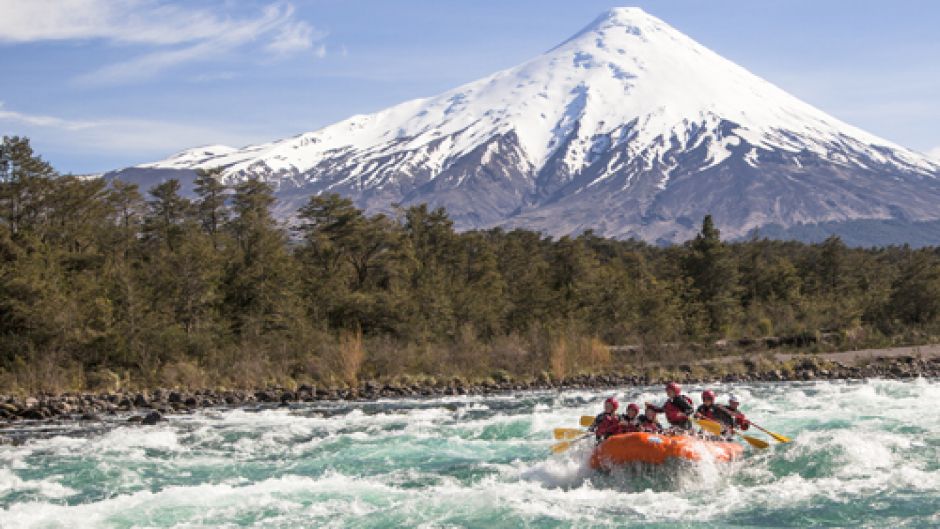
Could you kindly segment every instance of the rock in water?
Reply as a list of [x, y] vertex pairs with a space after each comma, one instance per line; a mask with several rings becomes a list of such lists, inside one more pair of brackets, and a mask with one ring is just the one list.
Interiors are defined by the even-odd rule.
[[142, 423], [144, 425], [154, 425], [163, 420], [163, 416], [157, 411], [151, 411], [143, 418]]

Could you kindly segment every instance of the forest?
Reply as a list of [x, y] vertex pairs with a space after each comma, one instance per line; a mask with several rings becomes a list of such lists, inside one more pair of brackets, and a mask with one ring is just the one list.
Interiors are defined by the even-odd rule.
[[526, 230], [456, 231], [446, 211], [421, 205], [394, 208], [393, 214], [368, 215], [338, 195], [312, 196], [289, 225], [276, 221], [270, 211], [276, 200], [269, 184], [253, 179], [226, 185], [219, 169], [198, 172], [195, 198], [181, 197], [179, 181], [169, 180], [144, 190], [122, 182], [60, 174], [33, 151], [27, 138], [4, 137], [0, 151], [0, 393], [164, 387], [226, 388], [300, 384], [356, 385], [366, 380], [415, 380], [425, 378], [553, 377], [633, 369], [646, 363], [728, 354], [730, 344], [762, 343], [816, 350], [931, 342], [940, 332], [940, 249], [902, 246], [851, 249], [835, 236], [816, 244], [753, 237], [745, 241], [723, 242], [710, 217], [703, 218], [700, 233], [686, 244], [660, 247], [639, 241], [606, 239], [590, 232], [556, 239]]

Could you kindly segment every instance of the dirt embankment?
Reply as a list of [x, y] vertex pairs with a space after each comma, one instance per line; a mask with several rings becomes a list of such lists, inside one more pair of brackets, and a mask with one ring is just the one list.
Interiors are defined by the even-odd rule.
[[940, 378], [940, 344], [933, 345], [814, 354], [732, 355], [678, 365], [649, 364], [633, 370], [627, 365], [622, 372], [578, 375], [558, 380], [546, 375], [528, 380], [506, 378], [478, 383], [470, 383], [457, 379], [409, 385], [368, 381], [355, 388], [339, 388], [305, 385], [295, 388], [272, 387], [255, 390], [179, 390], [125, 391], [94, 393], [75, 393], [21, 397], [0, 395], [0, 429], [19, 423], [52, 423], [66, 421], [95, 422], [123, 417], [131, 423], [156, 424], [168, 414], [189, 413], [202, 407], [285, 406], [293, 403], [338, 400], [371, 400], [381, 398], [407, 398], [452, 395], [482, 395], [511, 391], [651, 385], [673, 380], [687, 383], [817, 380], [879, 378], [901, 379], [919, 377]]

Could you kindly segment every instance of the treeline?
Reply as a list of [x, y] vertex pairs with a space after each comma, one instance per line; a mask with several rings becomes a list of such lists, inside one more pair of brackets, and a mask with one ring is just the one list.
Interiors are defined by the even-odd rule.
[[853, 250], [834, 237], [815, 245], [758, 239], [725, 244], [707, 216], [697, 237], [684, 245], [662, 248], [635, 241], [619, 241], [586, 234], [554, 240], [526, 230], [456, 232], [445, 211], [421, 206], [399, 208], [394, 216], [364, 214], [348, 200], [335, 195], [311, 197], [290, 228], [278, 224], [270, 213], [275, 199], [268, 184], [253, 179], [225, 186], [218, 171], [199, 172], [194, 201], [182, 197], [178, 181], [169, 180], [143, 192], [133, 185], [57, 174], [21, 137], [3, 137], [0, 162], [0, 390], [32, 391], [114, 387], [118, 385], [226, 387], [313, 382], [351, 385], [367, 378], [421, 377], [556, 376], [622, 367], [606, 345], [635, 345], [653, 356], [699, 344], [697, 355], [722, 338], [834, 334], [845, 343], [895, 343], [928, 340], [940, 325], [940, 251], [902, 247]]

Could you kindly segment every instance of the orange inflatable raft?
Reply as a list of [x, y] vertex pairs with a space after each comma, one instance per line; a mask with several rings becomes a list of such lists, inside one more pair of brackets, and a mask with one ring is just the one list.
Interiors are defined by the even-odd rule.
[[719, 461], [729, 461], [739, 458], [743, 453], [743, 447], [738, 443], [723, 441], [710, 441], [695, 437], [682, 435], [667, 435], [648, 433], [626, 433], [612, 436], [602, 442], [595, 448], [590, 461], [591, 467], [595, 469], [607, 469], [620, 465], [633, 462], [640, 462], [654, 464], [661, 464], [670, 458], [675, 458], [696, 461], [709, 456]]

